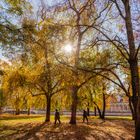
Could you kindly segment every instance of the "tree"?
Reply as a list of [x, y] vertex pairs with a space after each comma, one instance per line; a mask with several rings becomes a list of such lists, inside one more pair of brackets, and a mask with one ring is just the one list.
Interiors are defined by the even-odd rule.
[[[90, 28], [84, 28], [80, 25], [83, 24], [90, 23], [93, 25], [94, 25], [96, 21], [99, 17], [97, 15], [96, 17], [96, 13], [94, 5], [94, 0], [93, 1], [87, 0], [82, 2], [80, 1], [74, 1], [68, 0], [67, 4], [67, 8], [68, 16], [70, 11], [71, 13], [70, 18], [71, 22], [70, 20], [66, 25], [70, 26], [72, 30], [72, 32], [70, 40], [71, 41], [75, 43], [73, 44], [75, 48], [74, 57], [73, 70], [72, 77], [76, 78], [74, 79], [79, 79], [79, 74], [78, 67], [80, 63], [80, 53], [82, 48], [82, 44], [83, 44], [87, 41], [83, 39], [88, 35], [88, 29]], [[72, 105], [71, 108], [71, 117], [70, 124], [76, 124], [76, 113], [78, 101], [78, 90], [79, 90], [81, 86], [78, 86], [77, 82], [75, 80], [74, 83], [71, 88]], [[95, 15], [95, 17], [94, 20], [90, 20], [90, 19], [92, 16], [92, 14]], [[65, 23], [63, 24], [65, 25]]]
[[24, 0], [14, 0], [16, 1], [8, 0], [3, 0], [0, 4], [0, 33], [1, 37], [0, 42], [3, 44], [0, 46], [9, 46], [9, 49], [11, 45], [12, 47], [12, 44], [16, 44], [17, 42], [15, 41], [19, 39], [18, 38], [19, 33], [18, 29], [18, 27], [19, 29], [21, 24], [18, 24], [19, 22], [18, 18], [24, 14], [26, 14], [26, 12], [31, 11], [32, 8], [28, 0], [22, 1]]
[[[115, 5], [121, 18], [122, 18], [124, 25], [126, 29], [126, 34], [125, 39], [126, 37], [127, 42], [125, 42], [125, 43], [121, 41], [120, 37], [116, 36], [112, 39], [104, 32], [96, 28], [96, 29], [106, 37], [117, 49], [124, 58], [125, 59], [126, 59], [129, 65], [130, 69], [131, 78], [132, 92], [133, 93], [132, 97], [132, 101], [135, 113], [135, 129], [136, 127], [135, 139], [140, 139], [140, 101], [140, 85], [139, 81], [138, 64], [138, 54], [140, 46], [139, 44], [138, 46], [137, 39], [139, 38], [134, 37], [134, 31], [133, 29], [137, 29], [137, 27], [134, 27], [135, 21], [132, 20], [133, 7], [130, 6], [130, 2], [131, 4], [135, 4], [134, 3], [128, 0], [121, 0], [121, 3], [117, 3], [119, 2], [115, 0], [113, 1], [112, 1]], [[137, 18], [138, 20], [138, 18], [135, 14], [135, 18]], [[139, 33], [135, 30], [136, 31], [135, 33]], [[120, 7], [123, 6], [123, 8]], [[126, 43], [126, 45], [124, 44]], [[127, 47], [128, 45], [128, 49]], [[137, 3], [138, 5], [138, 2]]]
[[[49, 18], [44, 15], [43, 14], [44, 18], [38, 23], [37, 23], [29, 19], [25, 19], [23, 23], [23, 26], [29, 27], [25, 29], [22, 31], [24, 37], [23, 40], [25, 49], [30, 56], [31, 57], [32, 67], [33, 68], [35, 73], [31, 75], [28, 82], [32, 85], [30, 89], [29, 88], [30, 92], [34, 96], [44, 95], [46, 102], [46, 122], [49, 122], [50, 120], [51, 103], [52, 97], [53, 96], [63, 90], [65, 89], [62, 85], [64, 75], [62, 71], [62, 65], [60, 64], [55, 60], [54, 53], [60, 49], [56, 47], [58, 46], [61, 41], [64, 37], [64, 32], [65, 28], [61, 29], [61, 26], [57, 25], [51, 24], [50, 23], [53, 19], [49, 17]], [[33, 93], [35, 89], [36, 93]]]

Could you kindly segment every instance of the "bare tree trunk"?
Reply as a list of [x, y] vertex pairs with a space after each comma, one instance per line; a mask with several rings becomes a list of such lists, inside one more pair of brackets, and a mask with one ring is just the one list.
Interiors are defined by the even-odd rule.
[[77, 86], [73, 86], [72, 89], [72, 102], [71, 111], [71, 115], [70, 124], [76, 124], [76, 113], [78, 101], [78, 95], [77, 97], [78, 87]]
[[50, 122], [50, 117], [51, 103], [51, 97], [50, 96], [46, 96], [47, 105], [46, 106], [46, 115], [45, 122]]

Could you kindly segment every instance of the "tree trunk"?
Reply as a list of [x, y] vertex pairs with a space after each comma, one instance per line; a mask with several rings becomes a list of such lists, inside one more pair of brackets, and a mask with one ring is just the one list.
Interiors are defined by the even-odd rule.
[[20, 113], [20, 109], [17, 108], [15, 114], [15, 115], [19, 115]]
[[2, 113], [2, 107], [0, 105], [0, 116]]
[[105, 115], [106, 105], [105, 93], [103, 91], [103, 106], [102, 115], [102, 119], [105, 119]]
[[30, 106], [27, 111], [27, 115], [30, 115]]
[[[132, 102], [134, 107], [134, 111], [137, 117], [137, 110], [136, 112], [138, 97], [137, 99], [138, 95], [138, 87], [139, 81], [138, 76], [139, 78], [138, 73], [138, 64], [137, 59], [133, 59], [135, 60], [129, 60], [130, 67], [131, 73], [131, 77], [132, 91], [133, 93], [132, 98]], [[135, 119], [136, 121], [136, 116]]]
[[132, 97], [129, 97], [129, 105], [132, 115], [132, 120], [135, 120], [136, 118], [136, 113], [134, 109], [134, 106], [132, 101]]
[[89, 104], [89, 103], [88, 101], [87, 113], [88, 116], [90, 116]]
[[46, 96], [47, 105], [46, 106], [46, 117], [45, 122], [50, 122], [50, 118], [51, 104], [51, 97], [50, 96]]
[[90, 112], [89, 114], [90, 111], [88, 106], [87, 111], [87, 116], [90, 116]]
[[97, 105], [97, 109], [99, 114], [100, 119], [102, 119], [102, 114], [100, 109]]
[[136, 126], [135, 129], [136, 127], [135, 132], [135, 140], [140, 140], [140, 96], [138, 97], [137, 110], [137, 115]]
[[2, 113], [2, 108], [3, 110], [2, 106], [3, 108], [2, 103], [2, 93], [0, 91], [0, 116]]
[[127, 34], [129, 49], [130, 54], [129, 57], [129, 61], [131, 76], [132, 94], [133, 92], [132, 97], [133, 102], [135, 113], [136, 111], [135, 126], [135, 138], [136, 140], [140, 140], [140, 84], [139, 80], [138, 65], [138, 60], [136, 56], [135, 57], [136, 53], [136, 50], [134, 37], [133, 32], [131, 13], [131, 10], [129, 0], [122, 0], [123, 4], [124, 2], [125, 12], [125, 19], [124, 19], [125, 21]]
[[140, 95], [139, 91], [140, 93], [139, 87], [140, 89], [139, 80], [138, 65], [138, 63], [137, 58], [133, 59], [130, 58], [129, 62], [130, 66], [131, 76], [132, 92], [133, 93], [132, 96], [132, 103], [134, 108], [134, 112], [135, 128], [135, 140], [140, 140], [140, 108], [138, 103], [140, 102], [139, 99], [140, 99]]
[[99, 107], [96, 103], [97, 102], [93, 102], [97, 108], [98, 112], [100, 118], [102, 119], [102, 115], [101, 111]]
[[94, 107], [94, 115], [97, 116], [96, 109], [96, 107]]
[[76, 114], [78, 99], [77, 93], [78, 91], [78, 87], [77, 86], [73, 86], [72, 89], [72, 102], [71, 111], [71, 115], [70, 124], [76, 124]]

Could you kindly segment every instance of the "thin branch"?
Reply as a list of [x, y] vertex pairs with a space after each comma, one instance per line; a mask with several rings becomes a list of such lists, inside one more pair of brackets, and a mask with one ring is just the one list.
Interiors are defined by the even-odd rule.
[[113, 0], [111, 1], [114, 3], [115, 3], [116, 6], [119, 12], [121, 17], [124, 19], [125, 19], [125, 17], [122, 12], [119, 6], [119, 5], [116, 0], [113, 1]]
[[52, 88], [52, 90], [56, 89], [54, 88], [58, 86], [58, 85], [61, 81], [61, 78], [60, 80], [58, 80]]
[[28, 91], [33, 97], [35, 96], [46, 95], [44, 93], [34, 94], [33, 93], [29, 88]]
[[51, 93], [51, 97], [52, 96], [57, 93], [66, 89], [67, 88], [61, 88]]
[[39, 84], [35, 84], [36, 88], [40, 90], [41, 89], [44, 93], [48, 93], [47, 92], [44, 88], [44, 87]]
[[128, 58], [127, 57], [116, 43], [113, 43], [115, 42], [111, 39], [109, 39], [111, 38], [107, 36], [109, 35], [107, 35], [102, 31], [99, 29], [95, 27], [92, 27], [101, 33], [103, 34], [101, 35], [103, 35], [114, 45], [124, 58], [128, 61]]
[[140, 43], [136, 51], [135, 58], [137, 57], [140, 49]]
[[77, 87], [80, 88], [90, 80], [95, 76], [91, 76], [88, 78]]

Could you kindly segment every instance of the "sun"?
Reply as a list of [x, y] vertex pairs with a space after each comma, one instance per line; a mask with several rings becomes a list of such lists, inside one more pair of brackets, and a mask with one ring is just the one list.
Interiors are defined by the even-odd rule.
[[71, 53], [72, 51], [72, 45], [68, 44], [64, 46], [64, 51], [67, 53]]

